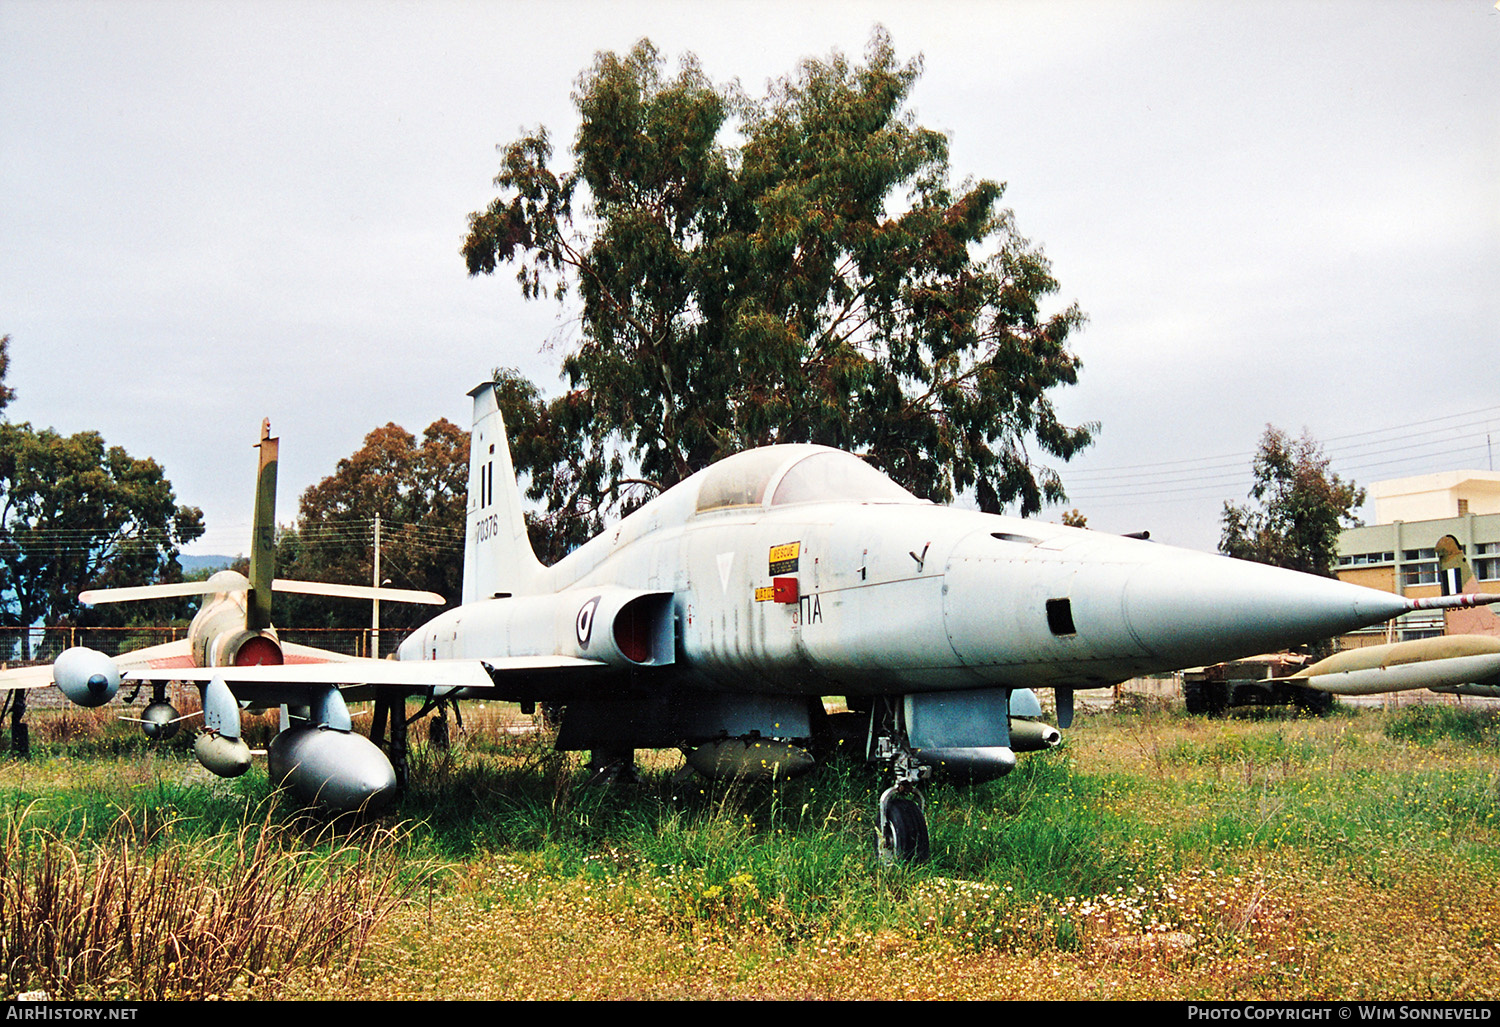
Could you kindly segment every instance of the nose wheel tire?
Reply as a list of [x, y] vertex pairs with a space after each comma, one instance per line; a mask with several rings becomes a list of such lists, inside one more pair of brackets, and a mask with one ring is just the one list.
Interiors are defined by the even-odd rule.
[[889, 796], [882, 801], [879, 846], [879, 857], [884, 864], [926, 862], [930, 856], [929, 835], [924, 813], [920, 805], [911, 799], [898, 796]]

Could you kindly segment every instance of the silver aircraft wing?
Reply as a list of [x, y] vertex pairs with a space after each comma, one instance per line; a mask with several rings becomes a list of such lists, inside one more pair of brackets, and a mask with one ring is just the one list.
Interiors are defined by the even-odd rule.
[[[192, 662], [191, 644], [186, 638], [125, 652], [110, 658], [121, 673], [137, 670], [161, 670], [160, 680], [176, 680], [181, 668], [190, 666]], [[55, 682], [52, 662], [25, 667], [0, 670], [0, 689], [31, 689], [52, 686]]]
[[0, 670], [0, 690], [26, 690], [53, 685], [53, 673], [51, 663]]
[[337, 662], [231, 667], [142, 669], [124, 673], [125, 680], [203, 682], [220, 679], [238, 694], [250, 695], [257, 686], [335, 685], [344, 686], [387, 686], [423, 689], [432, 688], [495, 689], [498, 679], [533, 675], [588, 671], [606, 666], [599, 661], [562, 656], [515, 656], [483, 661], [472, 659], [403, 661], [354, 657]]

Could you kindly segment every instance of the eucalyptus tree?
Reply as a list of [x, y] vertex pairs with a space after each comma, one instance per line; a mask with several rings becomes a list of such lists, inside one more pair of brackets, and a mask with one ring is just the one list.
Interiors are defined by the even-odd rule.
[[1022, 236], [995, 180], [951, 182], [948, 139], [918, 124], [907, 103], [922, 70], [921, 58], [900, 62], [883, 30], [875, 32], [861, 64], [838, 54], [806, 61], [757, 99], [711, 82], [689, 54], [673, 74], [648, 40], [624, 55], [599, 53], [573, 93], [580, 123], [567, 167], [555, 167], [552, 139], [541, 127], [502, 147], [497, 198], [470, 217], [462, 252], [471, 276], [512, 266], [525, 296], [579, 304], [579, 335], [562, 362], [569, 392], [549, 405], [530, 396], [531, 411], [574, 437], [543, 490], [550, 510], [595, 508], [635, 477], [665, 488], [735, 450], [778, 442], [816, 442], [859, 452], [915, 493], [942, 502], [970, 489], [982, 510], [998, 511], [1013, 503], [1026, 515], [1066, 496], [1059, 475], [1044, 459], [1067, 460], [1090, 443], [1098, 425], [1065, 426], [1053, 408], [1051, 390], [1076, 383], [1081, 365], [1069, 342], [1086, 318], [1075, 304], [1047, 306], [1058, 287], [1042, 249]]

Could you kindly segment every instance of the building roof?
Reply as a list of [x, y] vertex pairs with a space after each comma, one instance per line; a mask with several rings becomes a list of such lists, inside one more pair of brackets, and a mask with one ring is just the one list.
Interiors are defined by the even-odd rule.
[[1444, 519], [1463, 515], [1500, 513], [1500, 472], [1480, 470], [1454, 470], [1373, 483], [1367, 488], [1374, 504], [1374, 520], [1376, 524]]

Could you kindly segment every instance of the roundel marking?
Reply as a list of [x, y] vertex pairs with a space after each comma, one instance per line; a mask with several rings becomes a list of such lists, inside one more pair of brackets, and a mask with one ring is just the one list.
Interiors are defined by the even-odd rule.
[[577, 615], [575, 624], [577, 640], [581, 648], [586, 650], [590, 642], [595, 614], [602, 597], [595, 596], [584, 604], [580, 609]]

